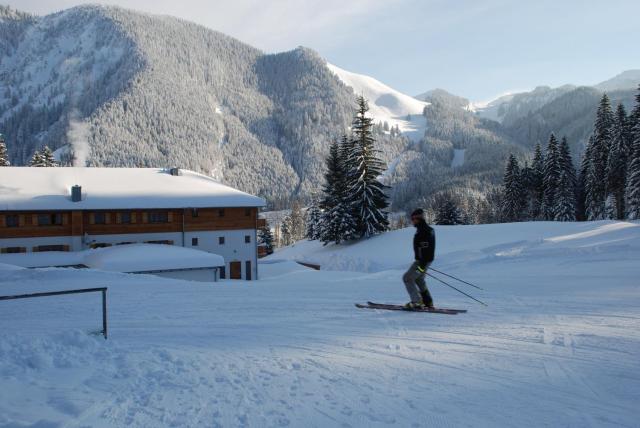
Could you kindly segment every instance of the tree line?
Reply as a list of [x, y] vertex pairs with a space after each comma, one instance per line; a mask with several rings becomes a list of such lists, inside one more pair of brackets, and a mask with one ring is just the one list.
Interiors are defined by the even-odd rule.
[[593, 129], [578, 169], [576, 170], [566, 137], [559, 142], [554, 134], [550, 135], [545, 151], [537, 144], [531, 164], [527, 162], [521, 167], [514, 154], [509, 157], [505, 170], [501, 195], [500, 220], [505, 222], [536, 220], [566, 221], [616, 219], [640, 219], [640, 86], [635, 106], [629, 115], [621, 103], [614, 111], [607, 95], [603, 95], [599, 104]]

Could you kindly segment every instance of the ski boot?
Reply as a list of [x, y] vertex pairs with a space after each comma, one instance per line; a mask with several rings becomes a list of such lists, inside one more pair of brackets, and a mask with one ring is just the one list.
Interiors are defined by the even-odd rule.
[[409, 311], [416, 310], [424, 309], [425, 307], [424, 303], [420, 302], [413, 302], [413, 301], [404, 305], [404, 309]]
[[428, 290], [423, 292], [421, 292], [421, 297], [425, 307], [428, 309], [434, 309], [433, 300]]

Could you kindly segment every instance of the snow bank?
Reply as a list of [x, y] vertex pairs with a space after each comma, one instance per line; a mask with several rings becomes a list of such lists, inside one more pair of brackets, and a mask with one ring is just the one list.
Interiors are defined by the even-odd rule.
[[158, 244], [131, 244], [86, 251], [82, 263], [91, 268], [117, 272], [141, 272], [176, 269], [188, 269], [218, 267], [225, 265], [223, 257], [218, 255], [190, 248]]
[[45, 267], [56, 266], [61, 267], [82, 265], [96, 269], [118, 272], [141, 272], [161, 270], [206, 268], [224, 266], [224, 260], [222, 256], [207, 252], [179, 246], [156, 244], [130, 244], [75, 252], [50, 252], [7, 254], [0, 255], [0, 261], [7, 264], [25, 267]]
[[[516, 254], [520, 257], [536, 252], [544, 256], [569, 251], [576, 253], [584, 252], [586, 248], [596, 251], [606, 252], [608, 248], [624, 247], [627, 251], [640, 250], [640, 222], [621, 222], [603, 221], [584, 223], [537, 222], [467, 226], [434, 226], [437, 238], [435, 264], [453, 265]], [[409, 227], [355, 243], [323, 246], [319, 241], [301, 241], [291, 246], [280, 249], [266, 258], [296, 260], [319, 264], [323, 270], [343, 270], [363, 272], [377, 272], [389, 269], [400, 269], [413, 261], [412, 239], [415, 228]], [[575, 241], [564, 246], [564, 241]]]

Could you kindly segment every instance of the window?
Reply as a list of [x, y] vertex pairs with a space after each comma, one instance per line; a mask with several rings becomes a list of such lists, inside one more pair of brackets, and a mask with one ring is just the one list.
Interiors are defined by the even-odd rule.
[[244, 239], [245, 241], [245, 243], [249, 243], [251, 242], [251, 238], [250, 235], [245, 235]]
[[198, 217], [199, 213], [198, 214], [198, 209], [196, 208], [192, 208], [191, 211], [191, 217], [194, 218]]
[[152, 223], [167, 223], [168, 221], [168, 212], [164, 211], [153, 211], [149, 213], [149, 222]]
[[42, 245], [33, 248], [33, 251], [36, 252], [59, 251], [68, 251], [68, 246], [64, 245]]
[[223, 209], [219, 209], [218, 212], [218, 216], [220, 217], [224, 217], [225, 215], [225, 210]]
[[245, 216], [250, 216], [252, 211], [251, 208], [245, 208]]
[[220, 245], [224, 245], [225, 243], [225, 237], [222, 236], [218, 238], [218, 244]]
[[225, 266], [221, 266], [223, 267], [220, 267], [220, 279], [225, 279], [226, 277], [226, 271]]
[[19, 225], [19, 216], [17, 215], [8, 215], [5, 217], [5, 221], [6, 227], [18, 227]]
[[198, 239], [197, 237], [193, 237], [191, 241], [191, 245], [194, 246], [198, 246]]
[[37, 221], [38, 219], [38, 225], [40, 226], [61, 225], [62, 223], [62, 214], [58, 213], [54, 214], [38, 214]]
[[0, 253], [12, 254], [15, 253], [24, 253], [26, 252], [26, 248], [24, 247], [9, 247], [5, 248], [0, 249]]
[[94, 213], [94, 224], [106, 224], [106, 214], [103, 212], [98, 212]]
[[145, 243], [152, 244], [158, 244], [171, 245], [175, 244], [173, 240], [152, 240], [150, 241], [145, 241]]
[[123, 224], [130, 224], [131, 222], [131, 213], [129, 212], [124, 212], [120, 213], [120, 223]]

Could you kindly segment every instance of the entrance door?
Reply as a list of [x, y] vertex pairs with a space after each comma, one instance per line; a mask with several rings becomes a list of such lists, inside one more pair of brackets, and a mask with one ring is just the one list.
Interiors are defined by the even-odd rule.
[[230, 262], [230, 279], [241, 279], [241, 262], [239, 261], [232, 261], [234, 262]]

